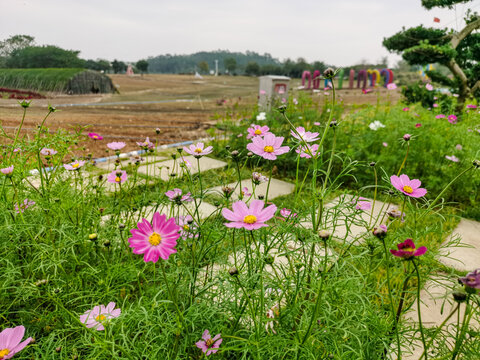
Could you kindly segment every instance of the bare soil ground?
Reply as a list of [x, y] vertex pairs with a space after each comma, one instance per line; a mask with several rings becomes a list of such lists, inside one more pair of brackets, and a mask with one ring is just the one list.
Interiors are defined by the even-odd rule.
[[[48, 94], [48, 99], [34, 100], [28, 110], [23, 132], [27, 134], [35, 131], [47, 112], [47, 105], [51, 104], [61, 110], [52, 114], [45, 125], [52, 131], [62, 128], [68, 129], [73, 127], [84, 126], [84, 133], [93, 132], [99, 133], [108, 141], [123, 141], [127, 143], [126, 151], [138, 149], [135, 141], [142, 141], [148, 136], [159, 144], [165, 144], [197, 139], [206, 135], [205, 130], [213, 124], [216, 118], [225, 116], [237, 104], [235, 112], [256, 104], [258, 91], [258, 79], [253, 77], [233, 76], [206, 77], [202, 79], [197, 79], [190, 75], [170, 75], [150, 74], [142, 76], [110, 75], [118, 90], [118, 94], [80, 95]], [[368, 103], [375, 104], [378, 98], [382, 101], [386, 99], [395, 102], [399, 99], [399, 92], [380, 89], [364, 96], [360, 89], [338, 91], [339, 99], [347, 105]], [[22, 109], [15, 100], [0, 99], [0, 123], [7, 133], [12, 133], [19, 124], [22, 116]], [[88, 142], [86, 151], [96, 157], [105, 156], [105, 142], [92, 142]], [[326, 99], [324, 91], [313, 93], [315, 101], [321, 105]], [[296, 95], [300, 80], [293, 79], [292, 84], [292, 96]], [[157, 136], [155, 128], [160, 128], [161, 133]]]

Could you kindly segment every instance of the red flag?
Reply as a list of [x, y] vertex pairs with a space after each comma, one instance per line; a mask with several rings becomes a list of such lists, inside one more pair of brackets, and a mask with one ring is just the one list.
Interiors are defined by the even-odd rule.
[[436, 17], [434, 17], [433, 21], [437, 23], [440, 23], [440, 19]]

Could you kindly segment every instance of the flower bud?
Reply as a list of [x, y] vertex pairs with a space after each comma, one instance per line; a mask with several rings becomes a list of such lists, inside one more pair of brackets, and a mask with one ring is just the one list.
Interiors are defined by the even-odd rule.
[[230, 271], [228, 271], [231, 276], [237, 276], [238, 274], [238, 269], [235, 267], [233, 267], [228, 270]]
[[125, 229], [126, 225], [123, 223], [119, 223], [118, 226], [119, 229], [121, 230]]
[[377, 162], [370, 162], [369, 166], [374, 167], [375, 167], [376, 163]]
[[329, 238], [330, 238], [331, 234], [328, 230], [323, 229], [319, 231], [318, 234], [321, 239], [326, 240]]
[[286, 112], [287, 108], [287, 106], [286, 105], [282, 105], [277, 108], [277, 109], [280, 113], [284, 114]]
[[253, 153], [252, 152], [248, 152], [247, 155], [247, 157], [252, 157], [253, 155]]
[[88, 240], [95, 241], [96, 241], [98, 237], [96, 233], [91, 233], [93, 234], [89, 234], [88, 238], [90, 239]]
[[467, 294], [463, 291], [456, 290], [458, 291], [454, 291], [452, 295], [453, 295], [454, 300], [459, 303], [465, 302], [467, 297]]
[[478, 170], [480, 167], [480, 160], [474, 160], [473, 162], [473, 166], [477, 168]]
[[329, 125], [331, 128], [334, 128], [338, 126], [338, 124], [336, 120], [334, 119], [333, 118]]
[[406, 141], [406, 142], [410, 140], [411, 139], [411, 135], [409, 134], [404, 134], [403, 137], [404, 141]]
[[105, 247], [109, 247], [111, 244], [110, 240], [106, 240], [103, 244]]
[[386, 237], [387, 233], [387, 226], [382, 224], [378, 227], [379, 228], [375, 227], [372, 232], [374, 236], [380, 239], [384, 239]]
[[235, 150], [231, 152], [231, 155], [233, 158], [237, 158], [239, 154], [240, 153], [236, 150]]
[[172, 154], [171, 155], [172, 159], [175, 160], [176, 160], [177, 156], [178, 155], [174, 153]]
[[177, 147], [177, 151], [180, 155], [182, 153], [183, 149], [184, 148], [179, 147], [178, 149]]
[[332, 68], [331, 67], [327, 68], [323, 73], [323, 76], [328, 79], [330, 79], [334, 77], [335, 75], [335, 70]]
[[160, 128], [156, 128], [155, 130], [157, 135], [159, 135], [161, 133], [161, 129]]
[[264, 260], [265, 260], [265, 263], [270, 265], [273, 264], [274, 260], [274, 257], [271, 255], [267, 255]]

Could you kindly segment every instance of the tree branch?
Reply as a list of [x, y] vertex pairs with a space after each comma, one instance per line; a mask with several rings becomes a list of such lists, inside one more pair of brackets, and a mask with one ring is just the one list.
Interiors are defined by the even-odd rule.
[[451, 45], [453, 49], [457, 49], [456, 48], [462, 40], [466, 37], [473, 31], [479, 28], [480, 28], [480, 18], [478, 18], [478, 19], [470, 23], [463, 29], [458, 33], [453, 35], [451, 41]]
[[471, 91], [472, 95], [473, 94], [478, 90], [480, 90], [480, 80], [478, 80], [472, 88]]
[[460, 91], [467, 93], [471, 90], [468, 87], [468, 79], [464, 72], [463, 71], [454, 59], [452, 59], [448, 62], [447, 66], [449, 69], [454, 75], [454, 76], [458, 77], [461, 83], [460, 87]]

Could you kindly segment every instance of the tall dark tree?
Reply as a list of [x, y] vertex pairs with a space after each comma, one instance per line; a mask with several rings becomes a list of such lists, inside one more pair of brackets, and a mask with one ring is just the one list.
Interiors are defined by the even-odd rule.
[[125, 72], [127, 68], [127, 66], [124, 62], [120, 61], [119, 61], [115, 59], [112, 63], [112, 68], [115, 74]]
[[10, 68], [83, 68], [85, 65], [85, 60], [83, 60], [78, 57], [80, 51], [68, 50], [62, 49], [56, 46], [31, 46], [20, 49], [17, 49], [12, 52], [9, 58], [7, 58], [6, 66]]
[[237, 66], [237, 62], [235, 58], [231, 57], [224, 59], [224, 65], [226, 69], [231, 74], [236, 70]]
[[5, 67], [7, 60], [15, 50], [20, 50], [30, 46], [34, 46], [34, 37], [27, 35], [13, 35], [7, 39], [0, 42], [0, 67]]
[[[480, 29], [480, 16], [475, 12], [468, 10], [465, 18], [466, 26], [461, 30], [429, 28], [421, 26], [405, 29], [388, 38], [384, 39], [383, 44], [389, 51], [399, 53], [410, 65], [424, 65], [432, 63], [439, 63], [445, 65], [454, 77], [453, 81], [447, 77], [435, 71], [426, 72], [433, 80], [450, 87], [459, 94], [457, 106], [457, 111], [462, 111], [466, 99], [470, 97], [480, 97], [480, 33], [474, 33], [475, 29]], [[471, 0], [422, 0], [422, 4], [425, 8], [444, 7], [452, 8], [455, 4], [471, 2]]]
[[249, 62], [246, 67], [245, 69], [245, 73], [248, 75], [253, 76], [258, 76], [260, 73], [260, 67], [258, 63], [256, 62]]
[[204, 73], [208, 73], [209, 69], [209, 66], [207, 62], [206, 61], [202, 61], [198, 63], [198, 66], [200, 70], [200, 72]]
[[144, 60], [139, 60], [136, 64], [136, 68], [143, 74], [149, 71], [148, 70], [149, 65], [148, 61]]

